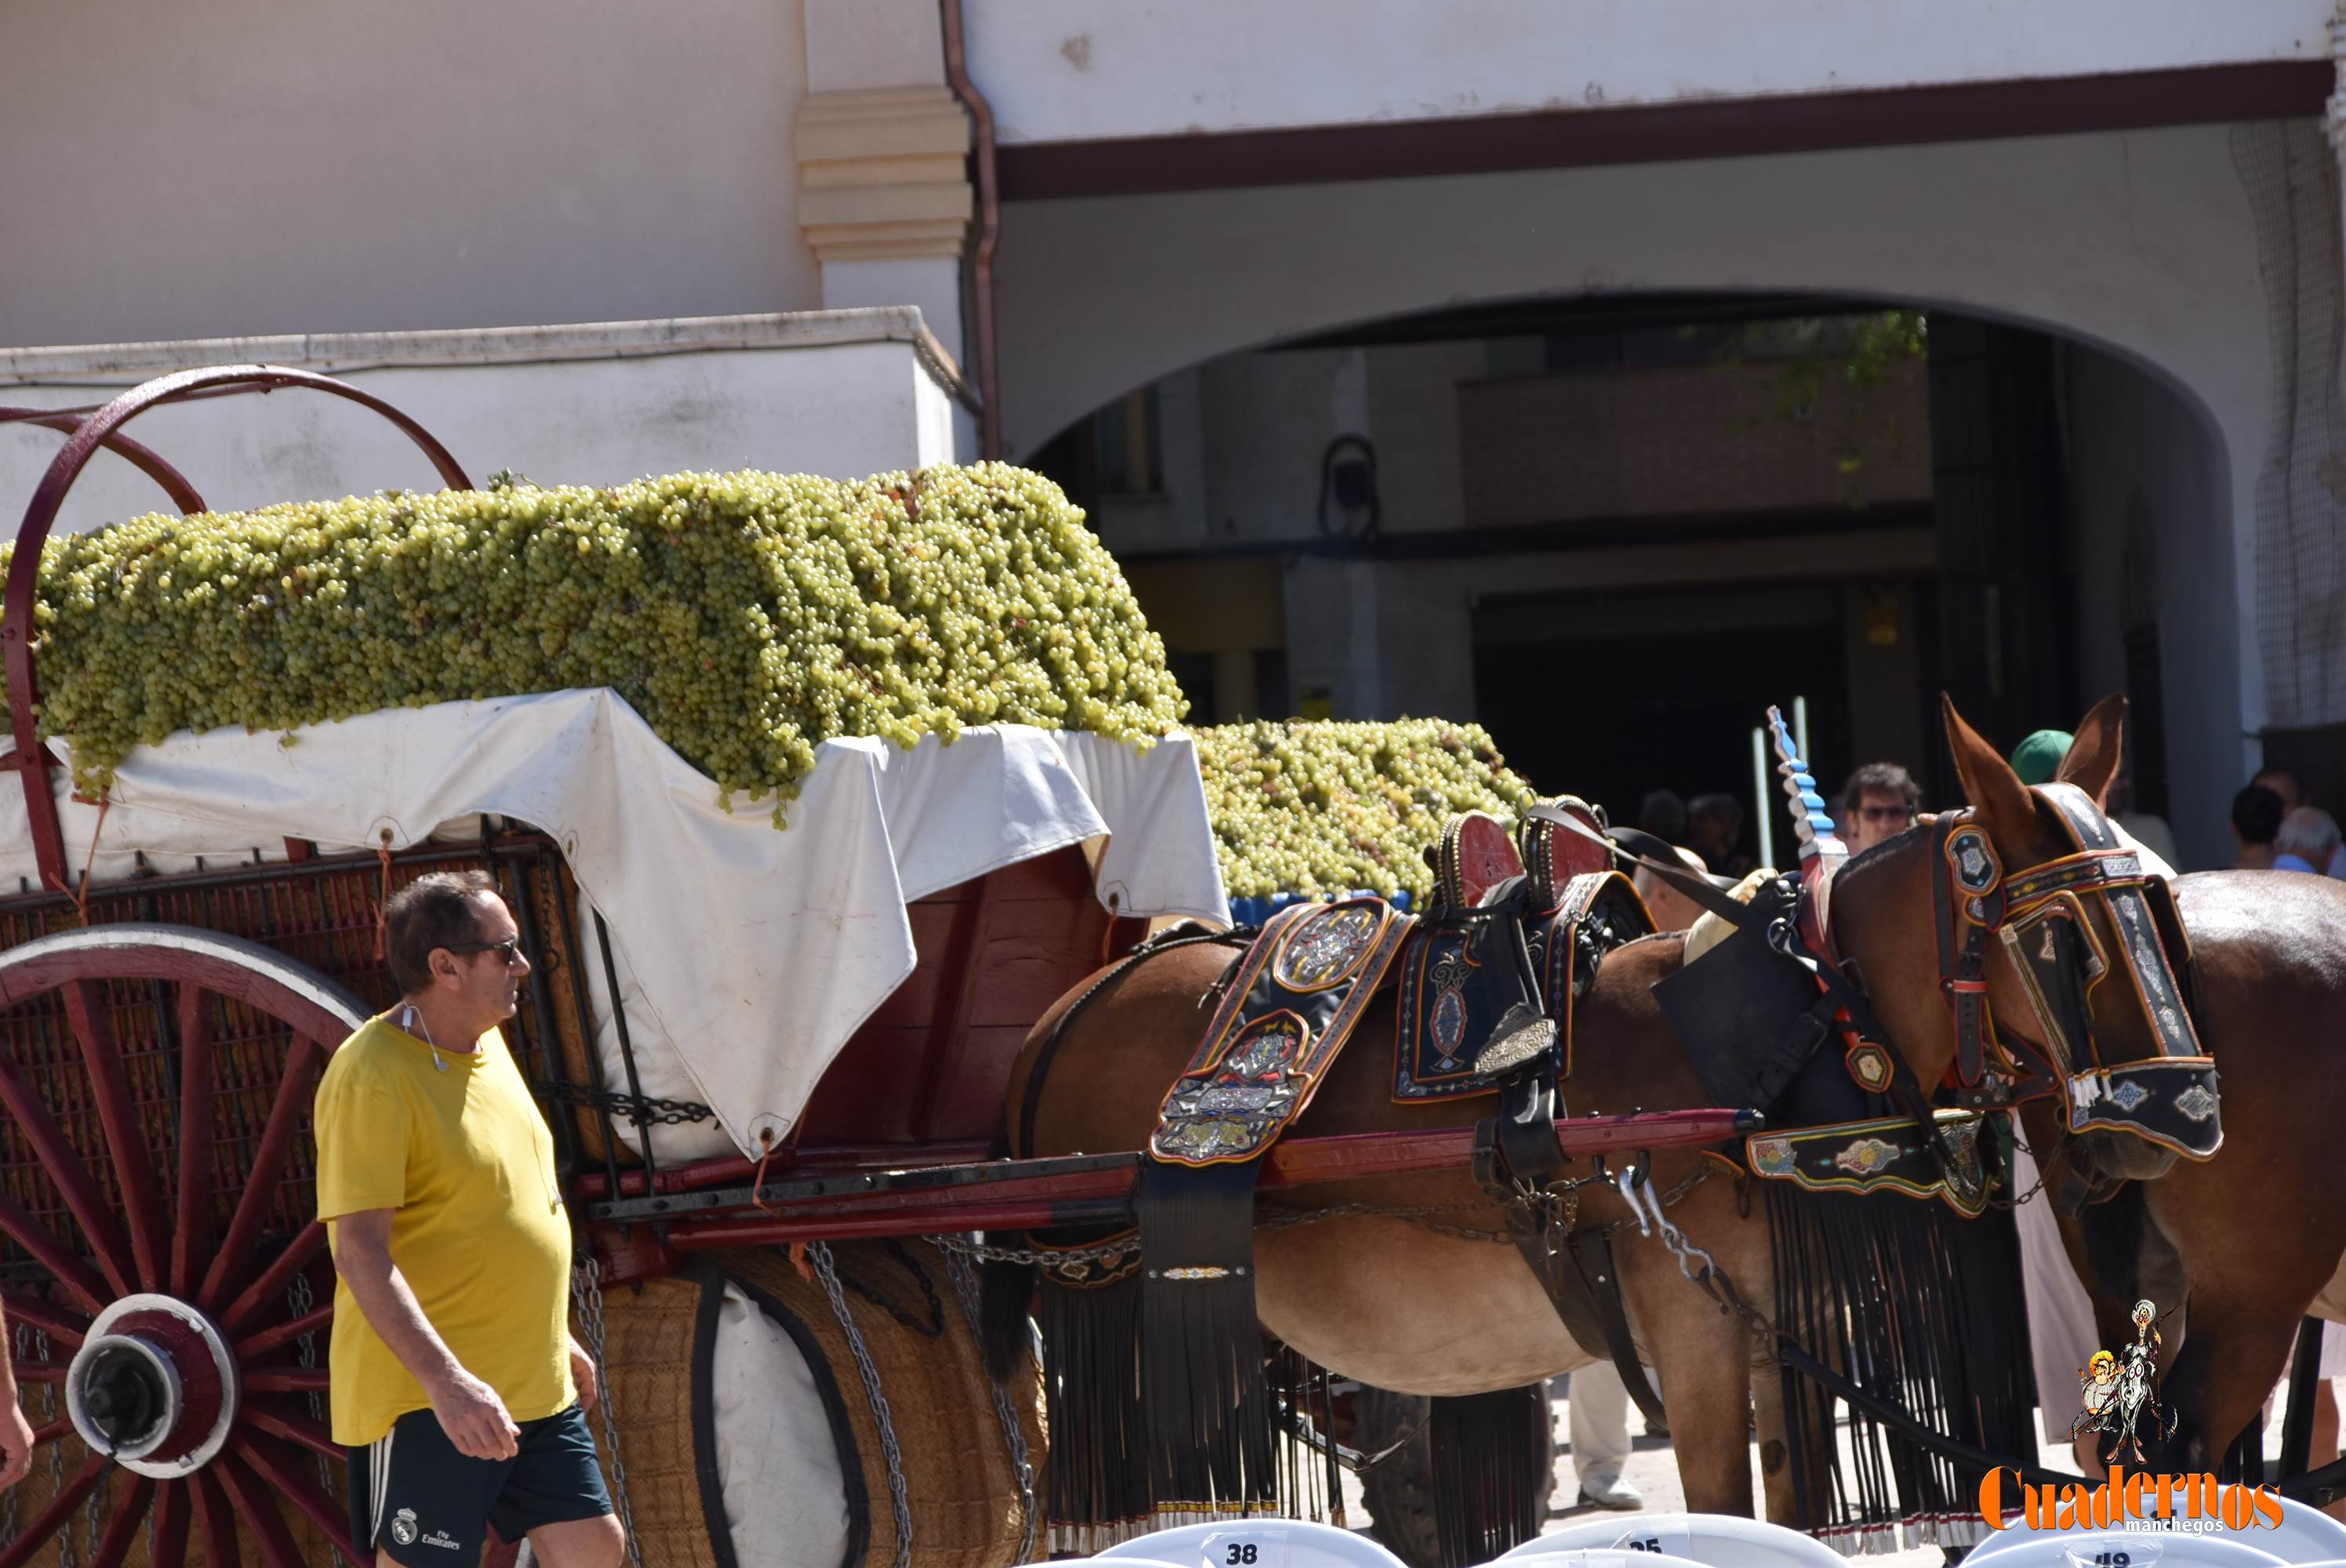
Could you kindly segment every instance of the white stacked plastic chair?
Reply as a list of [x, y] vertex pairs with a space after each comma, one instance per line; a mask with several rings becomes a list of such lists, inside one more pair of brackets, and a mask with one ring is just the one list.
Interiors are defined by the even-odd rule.
[[[1972, 1549], [1965, 1564], [2011, 1564], [2015, 1568], [2028, 1563], [2062, 1563], [2059, 1554], [2040, 1558], [2017, 1556], [2025, 1543], [2039, 1539], [2078, 1540], [2087, 1536], [2117, 1543], [2151, 1542], [2158, 1547], [2157, 1568], [2170, 1568], [2192, 1561], [2179, 1550], [2182, 1543], [2218, 1540], [2239, 1543], [2270, 1555], [2286, 1564], [2305, 1565], [2346, 1561], [2346, 1524], [2304, 1502], [2277, 1498], [2284, 1514], [2280, 1525], [2268, 1529], [2260, 1521], [2250, 1528], [2211, 1535], [2195, 1535], [2168, 1529], [2156, 1532], [2030, 1530], [2020, 1516], [2008, 1515], [2009, 1526]], [[2137, 1555], [2137, 1568], [2146, 1560]]]
[[2208, 1534], [2110, 1530], [2028, 1531], [2025, 1529], [1994, 1538], [1972, 1551], [1964, 1564], [1991, 1563], [1996, 1568], [2277, 1568], [2292, 1561], [2267, 1549], [2272, 1532]]
[[1170, 1563], [1176, 1568], [1405, 1568], [1399, 1558], [1372, 1538], [1324, 1523], [1276, 1517], [1258, 1517], [1172, 1527], [1127, 1540], [1100, 1553], [1098, 1560], [1128, 1568], [1135, 1559]]
[[1665, 1553], [1651, 1552], [1642, 1548], [1606, 1546], [1572, 1548], [1535, 1554], [1516, 1561], [1538, 1563], [1539, 1568], [1711, 1568], [1710, 1564]]
[[1616, 1548], [1636, 1552], [1649, 1561], [1658, 1553], [1721, 1568], [1848, 1568], [1848, 1560], [1814, 1538], [1783, 1526], [1736, 1515], [1678, 1512], [1596, 1516], [1574, 1520], [1557, 1530], [1517, 1546], [1498, 1560], [1513, 1568], [1547, 1568], [1545, 1560], [1576, 1549]]

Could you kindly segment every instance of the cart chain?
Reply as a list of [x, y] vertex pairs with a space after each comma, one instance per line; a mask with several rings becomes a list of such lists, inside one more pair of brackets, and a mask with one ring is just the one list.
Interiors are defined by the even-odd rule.
[[[988, 1370], [994, 1406], [1018, 1492], [1022, 1523], [1021, 1540], [1015, 1563], [1029, 1562], [1037, 1539], [1038, 1506], [1035, 1487], [1035, 1472], [1023, 1427], [1002, 1380]], [[958, 1252], [944, 1248], [943, 1255], [980, 1355], [984, 1357], [984, 1336], [977, 1283], [968, 1257]]]
[[578, 1304], [579, 1316], [596, 1375], [597, 1401], [609, 1458], [614, 1500], [625, 1534], [629, 1561], [638, 1568], [643, 1568], [641, 1550], [634, 1522], [615, 1411], [614, 1392], [605, 1353], [606, 1329], [600, 1285], [601, 1259], [590, 1257], [574, 1265], [572, 1294]]
[[[306, 1274], [296, 1273], [287, 1288], [287, 1300], [291, 1316], [296, 1319], [309, 1313], [314, 1305], [313, 1290]], [[315, 1336], [313, 1332], [301, 1335], [295, 1342], [299, 1365], [305, 1369], [316, 1368]], [[323, 1494], [331, 1498], [333, 1489], [332, 1467], [327, 1458], [321, 1453], [315, 1460]], [[327, 1420], [323, 1395], [313, 1390], [306, 1395], [311, 1418], [322, 1425]], [[346, 1568], [346, 1561], [338, 1547], [332, 1547], [332, 1554], [337, 1568]]]
[[[92, 1487], [85, 1512], [85, 1547], [95, 1553], [100, 1541], [103, 1521], [117, 1466], [110, 1464], [101, 1470], [97, 1484]], [[71, 1561], [71, 1532], [69, 1526], [60, 1536], [60, 1568], [75, 1568]]]
[[548, 1082], [536, 1084], [535, 1092], [542, 1101], [607, 1113], [625, 1119], [636, 1126], [695, 1124], [710, 1119], [715, 1114], [712, 1107], [705, 1104], [636, 1095], [616, 1090], [599, 1089], [566, 1082]]
[[880, 1374], [846, 1301], [828, 1242], [813, 1241], [806, 1244], [806, 1251], [854, 1356], [877, 1426], [887, 1469], [892, 1514], [897, 1535], [892, 1568], [908, 1568], [912, 1556], [913, 1524], [900, 1450], [892, 1423], [892, 1415], [882, 1386]]
[[1045, 1249], [1007, 1247], [973, 1241], [960, 1235], [933, 1234], [923, 1236], [923, 1239], [951, 1254], [984, 1262], [1004, 1262], [1035, 1266], [1050, 1270], [1064, 1268], [1073, 1270], [1075, 1266], [1119, 1259], [1137, 1253], [1138, 1242], [1128, 1233], [1119, 1238], [1086, 1247]]
[[[48, 1445], [52, 1498], [63, 1491], [65, 1481], [63, 1452], [64, 1443], [60, 1441]], [[59, 1538], [58, 1568], [76, 1568], [71, 1535], [71, 1522], [68, 1518]], [[45, 1406], [45, 1422], [56, 1419], [62, 1398], [58, 1384], [44, 1384]], [[36, 1356], [42, 1362], [50, 1361], [53, 1353], [46, 1329], [36, 1329], [33, 1335]]]

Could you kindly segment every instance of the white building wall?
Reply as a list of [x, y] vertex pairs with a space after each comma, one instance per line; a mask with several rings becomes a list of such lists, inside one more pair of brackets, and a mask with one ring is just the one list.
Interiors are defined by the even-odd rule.
[[2330, 0], [2260, 0], [2228, 6], [2195, 0], [1206, 0], [1104, 9], [1093, 0], [966, 0], [973, 76], [994, 102], [1005, 144], [1185, 134], [1652, 104], [2327, 57]]
[[459, 328], [801, 310], [822, 303], [816, 267], [796, 220], [792, 117], [806, 87], [801, 0], [701, 0], [665, 6], [624, 0], [403, 0], [392, 5], [317, 5], [305, 0], [105, 0], [104, 4], [17, 3], [0, 8], [0, 345], [88, 343], [267, 333]]
[[[515, 469], [540, 484], [615, 484], [653, 473], [759, 468], [850, 478], [954, 460], [957, 386], [913, 311], [900, 310], [464, 334], [366, 334], [330, 339], [144, 345], [135, 351], [65, 350], [0, 352], [0, 403], [61, 407], [101, 402], [166, 367], [260, 361], [331, 372], [389, 402], [441, 440], [477, 484], [500, 469]], [[123, 430], [177, 465], [217, 511], [398, 488], [440, 488], [426, 458], [372, 411], [319, 392], [288, 391], [156, 408]], [[99, 453], [68, 497], [59, 531], [80, 531], [170, 506], [153, 483], [118, 458]], [[9, 532], [64, 439], [51, 431], [0, 424], [0, 498]]]

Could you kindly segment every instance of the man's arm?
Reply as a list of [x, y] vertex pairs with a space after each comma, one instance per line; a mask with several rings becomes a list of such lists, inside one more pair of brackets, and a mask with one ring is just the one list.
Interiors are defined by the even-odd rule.
[[581, 1412], [592, 1412], [600, 1394], [594, 1359], [574, 1334], [567, 1336], [567, 1351]]
[[[0, 1415], [0, 1490], [9, 1489], [25, 1479], [31, 1468], [33, 1436], [29, 1423], [21, 1409], [11, 1358], [0, 1357], [0, 1400], [5, 1400], [5, 1415]], [[5, 1323], [5, 1311], [0, 1311], [0, 1347], [14, 1343]]]
[[390, 1255], [390, 1242], [394, 1209], [382, 1208], [344, 1214], [335, 1219], [334, 1263], [369, 1325], [422, 1386], [452, 1444], [466, 1456], [485, 1460], [509, 1459], [516, 1455], [518, 1430], [495, 1390], [463, 1368], [433, 1328]]

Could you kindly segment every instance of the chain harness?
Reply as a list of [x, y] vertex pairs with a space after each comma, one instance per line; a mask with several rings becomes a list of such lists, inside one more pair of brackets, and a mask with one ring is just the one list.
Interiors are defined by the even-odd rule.
[[597, 1403], [609, 1457], [614, 1500], [626, 1536], [628, 1556], [635, 1568], [644, 1568], [641, 1549], [634, 1522], [615, 1411], [615, 1399], [606, 1357], [606, 1329], [600, 1284], [601, 1260], [589, 1257], [574, 1266], [573, 1292], [596, 1374], [598, 1394]]
[[913, 1546], [913, 1522], [900, 1450], [891, 1411], [879, 1372], [844, 1296], [831, 1248], [826, 1241], [806, 1243], [806, 1254], [836, 1316], [857, 1365], [878, 1431], [887, 1471], [892, 1516], [897, 1536], [892, 1568], [909, 1568]]
[[[992, 1400], [1019, 1501], [1022, 1525], [1019, 1549], [1014, 1562], [1024, 1563], [1032, 1558], [1039, 1527], [1039, 1509], [1035, 1486], [1035, 1473], [1024, 1431], [1003, 1381], [989, 1375]], [[983, 1340], [978, 1285], [968, 1257], [947, 1248], [944, 1256], [974, 1343]]]

